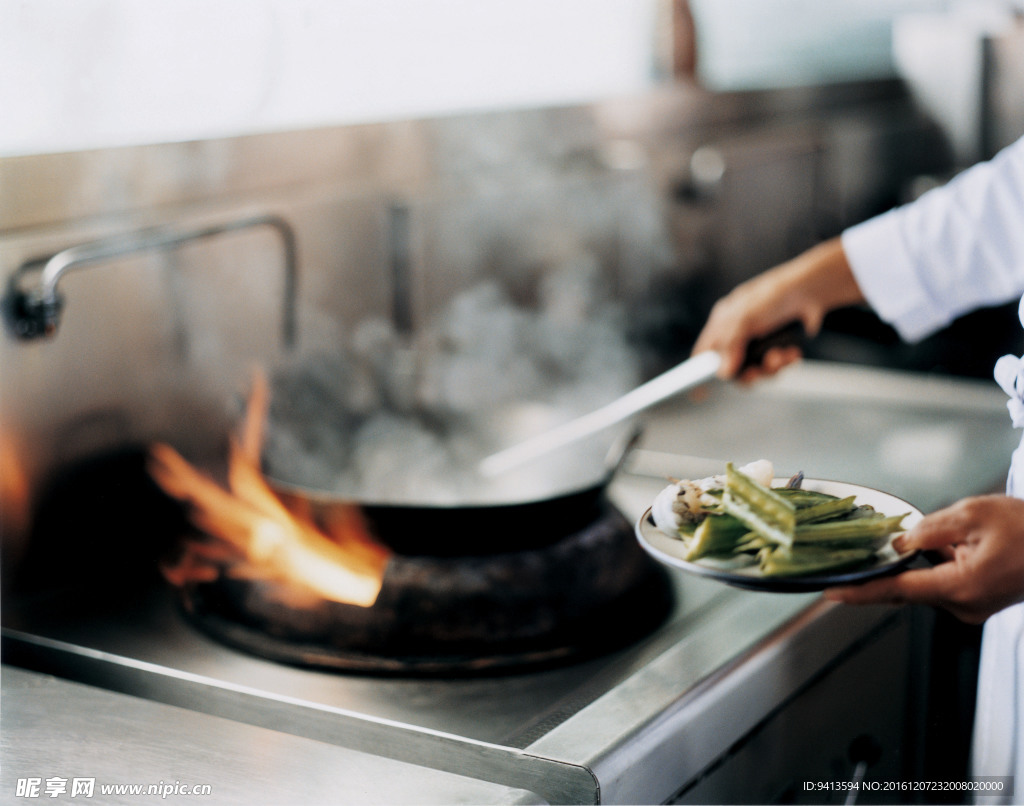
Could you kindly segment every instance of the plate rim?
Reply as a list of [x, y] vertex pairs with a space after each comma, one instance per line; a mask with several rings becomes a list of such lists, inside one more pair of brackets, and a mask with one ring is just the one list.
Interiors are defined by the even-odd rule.
[[[675, 556], [650, 543], [644, 532], [645, 526], [670, 540], [676, 539], [656, 528], [651, 517], [652, 506], [648, 506], [635, 524], [635, 535], [641, 547], [656, 561], [691, 574], [721, 582], [730, 586], [747, 590], [765, 592], [814, 592], [841, 585], [857, 584], [898, 572], [920, 555], [919, 549], [896, 555], [896, 559], [857, 570], [789, 577], [762, 577], [738, 573], [734, 570], [715, 568]], [[924, 516], [921, 510], [909, 502], [891, 493], [866, 485], [830, 479], [806, 478], [804, 484], [838, 485], [891, 498], [906, 507], [911, 518], [911, 527]], [[788, 480], [782, 476], [773, 479], [773, 486], [782, 486]]]

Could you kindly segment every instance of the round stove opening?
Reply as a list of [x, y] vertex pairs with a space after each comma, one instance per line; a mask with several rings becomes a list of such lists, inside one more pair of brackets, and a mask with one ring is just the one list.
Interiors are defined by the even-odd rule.
[[521, 670], [567, 663], [621, 649], [649, 634], [666, 619], [673, 601], [668, 576], [637, 546], [630, 523], [611, 507], [591, 524], [544, 547], [480, 556], [412, 556], [395, 553], [388, 559], [379, 595], [372, 606], [364, 607], [321, 599], [298, 603], [287, 600], [266, 580], [223, 577], [208, 581], [190, 581], [178, 589], [186, 616], [204, 632], [233, 647], [274, 661], [346, 672], [401, 675], [458, 675]]

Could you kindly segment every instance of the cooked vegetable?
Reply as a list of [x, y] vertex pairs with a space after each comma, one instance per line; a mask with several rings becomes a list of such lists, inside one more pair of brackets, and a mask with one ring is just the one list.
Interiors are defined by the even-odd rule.
[[775, 491], [758, 483], [729, 463], [727, 467], [725, 492], [721, 500], [721, 506], [724, 511], [749, 526], [751, 530], [767, 539], [785, 546], [792, 545], [796, 522], [796, 506]]
[[692, 561], [711, 555], [735, 555], [739, 540], [749, 533], [749, 528], [745, 523], [728, 514], [708, 514], [696, 529], [688, 545], [686, 559]]
[[779, 548], [763, 550], [759, 558], [761, 574], [765, 576], [792, 576], [839, 570], [855, 567], [873, 559], [875, 554], [874, 547], [860, 548], [834, 549], [815, 546], [809, 546], [789, 551]]
[[[677, 532], [692, 534], [694, 529], [710, 511], [717, 510], [726, 482], [726, 475], [719, 475], [696, 480], [674, 480], [658, 494], [652, 505], [651, 512], [655, 524], [660, 530], [677, 537]], [[766, 460], [760, 460], [741, 467], [740, 471], [766, 487], [771, 485], [774, 474], [772, 463]]]
[[812, 524], [843, 516], [851, 512], [856, 508], [854, 495], [843, 499], [834, 498], [817, 503], [797, 508], [796, 515], [797, 530], [803, 524]]
[[901, 528], [901, 523], [906, 514], [889, 517], [876, 514], [868, 517], [854, 517], [849, 519], [803, 525], [797, 527], [794, 538], [795, 544], [844, 544], [852, 542], [861, 544], [870, 543], [878, 539], [884, 539]]
[[775, 492], [793, 503], [799, 509], [827, 501], [833, 501], [838, 500], [838, 497], [830, 494], [818, 491], [807, 490], [800, 488], [785, 487], [783, 488], [775, 488]]
[[[773, 488], [743, 471], [756, 468], [759, 476], [770, 463], [760, 462], [737, 469], [729, 462], [725, 474], [696, 482], [675, 482], [661, 494], [659, 511], [674, 513], [666, 529], [654, 518], [659, 529], [685, 542], [687, 561], [701, 560], [719, 567], [736, 567], [757, 563], [763, 576], [794, 576], [846, 569], [873, 562], [876, 554], [892, 534], [901, 531], [905, 515], [887, 516], [869, 506], [856, 504], [855, 496], [842, 497], [793, 487]], [[676, 501], [684, 497], [688, 500], [682, 508]], [[685, 518], [680, 516], [680, 508], [685, 509]]]

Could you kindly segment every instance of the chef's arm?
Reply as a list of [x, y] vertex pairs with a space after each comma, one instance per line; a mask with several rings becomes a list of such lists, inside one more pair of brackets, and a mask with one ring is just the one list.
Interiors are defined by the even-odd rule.
[[[694, 346], [694, 353], [712, 350], [720, 352], [724, 359], [719, 374], [723, 378], [735, 377], [742, 363], [750, 339], [765, 335], [794, 320], [801, 321], [808, 335], [816, 335], [826, 314], [833, 309], [862, 302], [864, 298], [839, 239], [835, 238], [816, 246], [798, 256], [743, 283], [717, 302]], [[747, 382], [771, 374], [800, 358], [801, 352], [797, 346], [770, 349], [760, 366], [745, 369], [738, 379]]]
[[909, 570], [896, 576], [872, 581], [863, 585], [832, 589], [826, 593], [827, 598], [851, 604], [890, 604], [921, 603], [945, 608], [958, 618], [969, 623], [980, 623], [996, 612], [1024, 600], [1024, 500], [1004, 495], [986, 495], [964, 498], [951, 506], [928, 515], [911, 530], [898, 538], [895, 544], [899, 551], [919, 549], [930, 552], [937, 561], [935, 567]]

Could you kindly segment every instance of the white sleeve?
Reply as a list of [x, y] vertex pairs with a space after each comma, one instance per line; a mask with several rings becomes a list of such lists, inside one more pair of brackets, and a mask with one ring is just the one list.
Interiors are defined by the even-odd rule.
[[903, 338], [913, 342], [941, 328], [969, 310], [1010, 301], [1024, 294], [1024, 137], [990, 160], [968, 169], [946, 185], [926, 193], [916, 201], [846, 230], [842, 235], [842, 245], [866, 299], [880, 317], [895, 327]]

